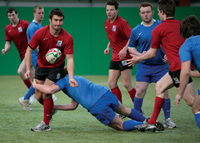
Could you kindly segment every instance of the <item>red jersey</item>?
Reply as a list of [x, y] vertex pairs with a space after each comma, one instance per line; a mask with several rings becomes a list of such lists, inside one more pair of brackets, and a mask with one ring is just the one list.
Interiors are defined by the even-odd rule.
[[[62, 29], [57, 37], [54, 37], [54, 36], [50, 34], [49, 26], [46, 26], [42, 28], [38, 30], [37, 30], [31, 39], [29, 43], [29, 45], [32, 49], [36, 49], [38, 45], [39, 47], [38, 57], [37, 61], [40, 68], [54, 68], [60, 65], [64, 62], [66, 53], [67, 54], [73, 54], [73, 39], [71, 35], [69, 33]], [[60, 58], [59, 62], [57, 62], [53, 64], [48, 63], [48, 62], [46, 59], [46, 54], [50, 48], [51, 49], [53, 48], [57, 48], [62, 52], [62, 56]]]
[[180, 21], [173, 19], [168, 19], [162, 22], [161, 23], [161, 24], [154, 28], [153, 32], [152, 33], [152, 37], [151, 48], [160, 48], [160, 46], [162, 47], [168, 59], [171, 72], [182, 69], [181, 68], [181, 63], [179, 55], [179, 51], [180, 47], [184, 42], [184, 39], [181, 37], [180, 32]]
[[21, 61], [23, 59], [28, 45], [28, 42], [26, 33], [27, 27], [28, 29], [29, 22], [23, 20], [19, 20], [19, 22], [16, 27], [13, 27], [12, 24], [7, 25], [5, 29], [5, 40], [7, 41], [11, 41], [11, 39], [14, 43], [19, 53]]
[[122, 50], [127, 43], [130, 37], [131, 33], [132, 30], [127, 21], [126, 21], [122, 18], [119, 16], [117, 16], [117, 17], [113, 23], [110, 23], [108, 18], [105, 22], [105, 29], [110, 43], [112, 48], [112, 60], [115, 61], [119, 61], [127, 59], [130, 59], [131, 57], [128, 51], [125, 59], [119, 59], [118, 53]]

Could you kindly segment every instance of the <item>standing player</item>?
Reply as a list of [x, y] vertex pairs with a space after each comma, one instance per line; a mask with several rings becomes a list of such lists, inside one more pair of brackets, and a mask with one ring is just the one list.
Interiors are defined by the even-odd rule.
[[[42, 28], [42, 25], [41, 25], [44, 18], [44, 10], [43, 6], [39, 5], [36, 5], [34, 8], [33, 12], [34, 18], [33, 20], [29, 25], [26, 32], [27, 32], [27, 37], [29, 43], [34, 34], [38, 29]], [[28, 111], [30, 111], [33, 109], [28, 106], [30, 105], [28, 104], [33, 103], [36, 98], [34, 92], [35, 94], [35, 90], [32, 85], [29, 90], [24, 97], [19, 98], [20, 105], [21, 103], [23, 107], [23, 108]], [[35, 49], [32, 54], [32, 58], [31, 63], [33, 65], [34, 69], [36, 69], [37, 61], [37, 57], [38, 51], [39, 50]], [[32, 95], [33, 95], [32, 100], [31, 102], [29, 100]], [[54, 98], [52, 99], [56, 99], [56, 98], [53, 94], [52, 96], [54, 96]]]
[[[137, 111], [141, 111], [143, 102], [143, 99], [146, 93], [148, 86], [151, 82], [155, 83], [161, 78], [168, 72], [168, 64], [165, 63], [164, 58], [165, 54], [161, 47], [159, 48], [157, 53], [155, 57], [151, 59], [143, 61], [137, 64], [136, 83], [137, 90], [135, 99], [134, 100], [134, 107]], [[130, 53], [136, 55], [140, 55], [145, 51], [146, 51], [150, 48], [151, 40], [151, 34], [154, 28], [161, 23], [159, 20], [154, 20], [153, 17], [154, 12], [151, 4], [147, 2], [145, 2], [140, 5], [139, 9], [139, 13], [141, 17], [142, 21], [142, 23], [136, 26], [132, 31], [130, 38], [128, 49]], [[163, 107], [162, 106], [164, 113], [165, 117], [165, 121], [164, 125], [168, 127], [169, 128], [175, 128], [176, 124], [170, 119], [170, 108], [171, 104], [170, 99], [168, 92], [166, 89], [165, 94], [165, 99]], [[137, 49], [137, 45], [138, 47], [138, 52]]]
[[[177, 106], [181, 98], [183, 98], [190, 76], [189, 77], [191, 70], [190, 68], [191, 64], [195, 66], [198, 71], [200, 72], [200, 27], [200, 23], [197, 18], [196, 16], [192, 15], [187, 17], [181, 21], [180, 32], [181, 36], [186, 40], [181, 47], [179, 51], [179, 53], [181, 61], [181, 66], [180, 83], [179, 92], [176, 96], [176, 104]], [[195, 119], [198, 126], [200, 129], [200, 88], [199, 88], [192, 107], [193, 111], [193, 112], [195, 115]]]
[[[184, 40], [180, 35], [180, 21], [174, 19], [175, 11], [176, 6], [174, 1], [172, 0], [160, 0], [158, 3], [158, 13], [159, 17], [162, 22], [161, 24], [154, 28], [153, 32], [152, 33], [152, 38], [151, 47], [144, 55], [140, 56], [133, 56], [133, 58], [129, 60], [127, 60], [128, 64], [132, 64], [133, 63], [135, 64], [140, 62], [141, 61], [149, 59], [156, 56], [156, 54], [161, 45], [166, 55], [169, 62], [170, 70], [170, 71], [163, 76], [156, 84], [156, 95], [153, 113], [151, 117], [146, 124], [142, 125], [147, 127], [152, 124], [155, 124], [158, 116], [162, 107], [164, 103], [164, 92], [168, 89], [173, 87], [173, 84], [178, 90], [179, 86], [179, 82], [180, 83], [179, 79], [181, 67], [180, 58], [178, 54], [181, 45], [183, 44]], [[194, 99], [195, 92], [194, 90], [193, 83], [191, 78], [190, 77], [183, 97], [186, 102], [189, 106], [192, 106]]]
[[109, 76], [108, 83], [111, 90], [113, 94], [115, 94], [119, 101], [122, 103], [122, 97], [120, 89], [118, 87], [117, 82], [121, 74], [122, 78], [122, 81], [124, 86], [127, 90], [133, 102], [134, 102], [134, 98], [135, 96], [136, 90], [132, 85], [131, 80], [132, 70], [132, 66], [128, 67], [125, 62], [125, 60], [131, 58], [128, 51], [128, 41], [131, 33], [131, 29], [127, 22], [119, 16], [118, 15], [118, 4], [116, 1], [112, 0], [107, 2], [106, 9], [106, 13], [108, 17], [108, 18], [105, 22], [105, 28], [109, 41], [107, 48], [103, 52], [107, 55], [110, 51], [110, 47], [112, 47], [112, 59], [110, 63], [109, 70]]
[[[10, 24], [6, 26], [5, 31], [5, 47], [6, 48], [2, 49], [2, 54], [6, 55], [5, 54], [11, 49], [11, 40], [13, 41], [19, 53], [21, 61], [21, 65], [20, 63], [18, 70], [18, 73], [21, 78], [26, 86], [27, 86], [29, 89], [31, 85], [31, 81], [30, 80], [25, 78], [24, 74], [26, 69], [25, 62], [24, 58], [25, 54], [28, 44], [26, 32], [27, 28], [29, 24], [29, 22], [23, 20], [19, 20], [18, 15], [18, 13], [16, 9], [12, 7], [10, 7], [7, 11], [6, 13], [8, 17], [9, 21], [10, 19]], [[33, 70], [33, 67], [31, 67], [31, 70]], [[34, 75], [31, 75], [31, 79], [33, 76]]]
[[[58, 80], [59, 80], [63, 72], [65, 56], [67, 59], [67, 68], [69, 72], [69, 80], [70, 86], [74, 87], [78, 86], [77, 82], [75, 81], [73, 77], [74, 71], [73, 48], [73, 39], [69, 33], [62, 29], [63, 22], [64, 16], [63, 11], [57, 8], [56, 9], [52, 9], [49, 14], [49, 19], [50, 25], [42, 28], [36, 31], [29, 43], [25, 57], [26, 64], [27, 70], [26, 74], [25, 74], [27, 78], [30, 78], [30, 72], [31, 62], [33, 50], [37, 48], [37, 46], [39, 50], [38, 54], [37, 65], [35, 73], [35, 78], [37, 83], [47, 85], [51, 85], [57, 81]], [[44, 115], [43, 122], [47, 125], [49, 125], [49, 121], [52, 113], [53, 105], [52, 95], [50, 94], [45, 94], [38, 90], [35, 90], [36, 96], [36, 97], [41, 104], [43, 104], [44, 111]], [[45, 57], [46, 53], [53, 48], [57, 48], [62, 52], [62, 56], [60, 57], [59, 61], [53, 64], [48, 63]]]
[[[67, 75], [62, 79], [61, 79], [54, 84], [52, 85], [46, 85], [38, 84], [34, 81], [33, 84], [34, 88], [43, 92], [47, 94], [51, 94], [57, 92], [61, 90], [72, 99], [71, 104], [61, 105], [54, 105], [54, 109], [59, 110], [74, 110], [77, 108], [78, 104], [80, 104], [92, 114], [98, 120], [102, 123], [102, 124], [107, 125], [117, 130], [131, 131], [132, 130], [137, 129], [137, 126], [142, 124], [142, 123], [146, 118], [141, 114], [137, 111], [135, 109], [127, 108], [121, 104], [114, 94], [112, 94], [108, 88], [100, 85], [94, 84], [88, 80], [82, 77], [74, 76], [75, 80], [78, 82], [79, 86], [76, 88], [71, 87], [69, 84], [69, 76]], [[50, 126], [46, 125], [43, 122], [36, 128], [31, 128], [32, 131], [41, 131], [37, 129], [40, 128], [44, 129], [43, 131], [49, 131], [51, 130]], [[130, 118], [132, 119], [124, 122], [124, 121], [118, 117], [115, 113], [116, 112], [126, 116]], [[148, 130], [152, 131], [156, 130], [155, 126], [151, 126], [153, 127]], [[144, 129], [140, 131], [145, 131], [145, 127]]]

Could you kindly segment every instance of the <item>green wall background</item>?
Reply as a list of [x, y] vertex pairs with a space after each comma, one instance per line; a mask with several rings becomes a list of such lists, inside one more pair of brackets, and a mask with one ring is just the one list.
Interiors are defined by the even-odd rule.
[[[63, 28], [71, 34], [74, 40], [74, 52], [75, 70], [75, 74], [82, 75], [108, 75], [108, 67], [111, 59], [111, 55], [104, 55], [104, 49], [106, 48], [108, 41], [106, 33], [104, 29], [104, 22], [107, 18], [105, 8], [61, 8], [65, 15], [64, 23]], [[1, 67], [0, 68], [0, 75], [17, 75], [17, 70], [20, 63], [20, 59], [17, 51], [13, 43], [12, 44], [11, 50], [5, 55], [0, 54]], [[130, 25], [132, 29], [141, 22], [140, 16], [138, 14], [138, 7], [132, 8], [119, 8], [119, 15], [123, 17]], [[185, 17], [189, 15], [196, 15], [200, 20], [200, 7], [177, 7], [176, 12], [175, 19], [181, 20]], [[0, 7], [0, 15], [1, 19], [0, 26], [1, 31], [0, 34], [0, 49], [4, 48], [5, 40], [4, 39], [5, 31], [4, 33], [5, 26], [9, 24], [9, 21], [6, 15], [6, 11], [9, 7]], [[31, 22], [33, 19], [33, 7], [16, 7], [19, 14], [19, 18]], [[53, 8], [45, 8], [45, 17], [42, 25], [49, 25], [48, 16], [49, 11]], [[155, 19], [159, 19], [156, 8], [154, 8], [155, 12], [154, 17]], [[135, 66], [132, 73], [135, 74]]]

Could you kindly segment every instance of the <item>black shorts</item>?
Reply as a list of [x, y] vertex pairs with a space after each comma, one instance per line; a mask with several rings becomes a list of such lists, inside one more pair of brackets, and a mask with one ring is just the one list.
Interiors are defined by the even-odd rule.
[[[174, 86], [178, 88], [180, 83], [180, 76], [181, 70], [176, 70], [178, 71], [170, 72], [169, 70], [169, 75], [170, 75], [173, 81]], [[193, 82], [191, 77], [189, 77], [189, 79], [188, 83], [189, 83]]]
[[51, 68], [47, 68], [43, 69], [38, 66], [38, 65], [36, 66], [35, 75], [35, 79], [42, 80], [40, 81], [45, 81], [46, 78], [54, 82], [56, 82], [60, 79], [62, 74], [63, 74], [63, 71], [65, 63], [63, 62], [64, 63], [58, 66], [59, 67]]
[[130, 68], [127, 64], [126, 66], [126, 61], [124, 60], [122, 61], [111, 61], [110, 64], [109, 69], [117, 70], [122, 71], [127, 69], [131, 69], [134, 67], [130, 66]]

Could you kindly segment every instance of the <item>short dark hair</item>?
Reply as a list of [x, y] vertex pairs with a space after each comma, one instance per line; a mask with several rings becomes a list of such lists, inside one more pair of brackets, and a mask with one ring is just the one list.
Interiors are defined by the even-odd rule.
[[56, 9], [52, 9], [49, 14], [49, 19], [52, 19], [53, 15], [62, 16], [63, 16], [63, 20], [64, 18], [64, 14], [62, 10], [58, 8], [54, 8]]
[[37, 7], [39, 10], [44, 8], [42, 7], [44, 6], [39, 5], [35, 5], [34, 7], [34, 11], [33, 11], [35, 14]]
[[119, 6], [118, 2], [114, 0], [109, 0], [111, 1], [108, 1], [106, 6], [109, 5], [115, 6], [116, 11], [117, 10]]
[[8, 13], [12, 13], [14, 11], [16, 15], [18, 13], [16, 9], [13, 7], [11, 7], [6, 11], [6, 15], [8, 15]]
[[161, 12], [161, 10], [165, 13], [167, 17], [174, 17], [176, 8], [176, 4], [175, 4], [174, 0], [159, 0], [158, 4], [158, 8]]
[[150, 6], [152, 11], [153, 9], [152, 4], [148, 2], [143, 2], [139, 7], [139, 12], [141, 7], [146, 7]]
[[195, 15], [191, 15], [187, 17], [182, 20], [180, 26], [180, 35], [185, 39], [186, 39], [193, 35], [195, 36], [196, 35], [200, 35], [200, 23], [198, 19]]

